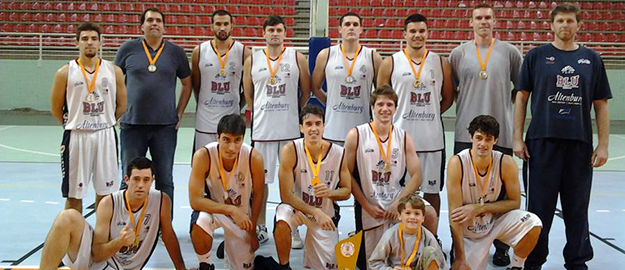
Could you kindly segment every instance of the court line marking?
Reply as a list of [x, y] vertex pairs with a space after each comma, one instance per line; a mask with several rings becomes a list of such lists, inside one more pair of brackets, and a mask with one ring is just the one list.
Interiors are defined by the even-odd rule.
[[43, 152], [29, 150], [25, 149], [17, 148], [9, 146], [2, 144], [0, 144], [0, 147], [12, 150], [29, 153], [43, 155], [49, 156], [60, 157], [60, 154], [54, 154]]
[[61, 204], [58, 202], [45, 202], [45, 204], [49, 204], [56, 205]]
[[597, 213], [608, 213], [612, 211], [609, 210], [596, 210]]
[[[10, 201], [10, 199], [6, 198], [0, 198], [0, 201]], [[624, 212], [625, 210], [625, 209], [623, 210]]]
[[1, 131], [16, 127], [15, 125], [11, 125], [9, 126], [1, 127], [0, 130]]
[[34, 201], [32, 200], [20, 200], [20, 202], [27, 203], [34, 203]]
[[625, 155], [621, 156], [620, 156], [612, 158], [608, 158], [608, 161], [612, 161], [621, 159], [625, 159]]

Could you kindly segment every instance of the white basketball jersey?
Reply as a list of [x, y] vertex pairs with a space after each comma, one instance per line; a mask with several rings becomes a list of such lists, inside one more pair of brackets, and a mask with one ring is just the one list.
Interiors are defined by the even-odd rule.
[[[397, 197], [403, 188], [400, 182], [403, 179], [406, 168], [405, 151], [405, 131], [400, 128], [393, 126], [391, 146], [391, 152], [389, 160], [389, 172], [385, 171], [382, 157], [376, 139], [376, 137], [371, 128], [371, 122], [357, 126], [358, 136], [358, 147], [356, 155], [356, 160], [360, 181], [360, 186], [366, 199], [372, 204], [387, 209], [390, 205]], [[363, 221], [363, 228], [368, 229], [380, 225], [383, 221], [376, 220], [365, 211], [362, 211]], [[385, 153], [387, 150], [388, 140], [381, 142]]]
[[243, 143], [240, 150], [236, 167], [229, 171], [224, 170], [225, 176], [229, 180], [228, 185], [228, 191], [224, 189], [220, 172], [220, 168], [218, 148], [219, 142], [214, 142], [205, 146], [209, 152], [210, 160], [210, 165], [208, 177], [206, 179], [206, 184], [210, 192], [211, 199], [219, 203], [233, 205], [239, 208], [244, 212], [251, 216], [251, 210], [252, 182], [250, 165], [252, 149], [250, 145]]
[[[473, 166], [470, 149], [466, 149], [458, 153], [462, 166], [462, 183], [463, 205], [478, 203], [481, 196], [482, 188], [481, 183], [486, 175], [480, 175], [478, 182]], [[493, 150], [492, 153], [493, 162], [486, 190], [485, 202], [495, 202], [501, 200], [505, 197], [505, 190], [503, 186], [501, 174], [501, 164], [504, 156], [501, 152]], [[470, 238], [479, 238], [489, 233], [493, 226], [495, 220], [500, 214], [485, 213], [478, 216], [474, 217], [472, 221], [467, 222], [468, 226], [464, 227], [464, 236]]]
[[[67, 130], [99, 130], [114, 126], [116, 123], [115, 113], [116, 107], [116, 80], [114, 66], [112, 62], [100, 58], [100, 64], [94, 88], [93, 93], [89, 94], [88, 87], [80, 67], [76, 59], [69, 62], [67, 81], [66, 96], [64, 111], [64, 128]], [[86, 72], [89, 82], [91, 82], [94, 74]]]
[[[140, 240], [138, 247], [123, 247], [114, 254], [114, 259], [123, 266], [123, 269], [131, 270], [132, 269], [142, 269], [145, 265], [152, 254], [157, 243], [157, 239], [160, 228], [160, 215], [162, 196], [162, 192], [157, 190], [150, 190], [147, 206], [141, 206], [146, 207], [145, 214], [139, 233]], [[113, 216], [110, 223], [110, 234], [109, 239], [114, 239], [119, 236], [122, 229], [128, 224], [132, 227], [132, 223], [126, 205], [126, 201], [123, 195], [128, 191], [120, 191], [112, 194], [113, 202]], [[139, 223], [142, 207], [133, 213], [134, 221]]]
[[[393, 66], [391, 77], [391, 84], [398, 96], [398, 103], [397, 110], [394, 117], [394, 124], [400, 127], [410, 134], [414, 143], [416, 151], [435, 151], [444, 149], [444, 132], [440, 112], [440, 102], [442, 99], [442, 94], [443, 76], [441, 58], [438, 54], [428, 51], [422, 71], [419, 78], [423, 85], [419, 88], [414, 86], [415, 76], [410, 65], [410, 61], [402, 51], [392, 54]], [[413, 63], [417, 72], [420, 66]]]
[[[240, 113], [240, 109], [239, 105], [240, 99], [244, 52], [245, 46], [241, 43], [237, 41], [233, 42], [229, 50], [227, 61], [224, 68], [227, 72], [225, 76], [219, 74], [221, 67], [216, 51], [211, 42], [211, 40], [200, 44], [199, 65], [199, 69], [201, 76], [201, 82], [198, 100], [196, 118], [196, 130], [207, 133], [216, 133], [219, 120], [224, 116], [235, 113]], [[220, 52], [224, 59], [226, 52]]]
[[325, 78], [327, 86], [327, 98], [326, 109], [324, 138], [335, 141], [344, 141], [350, 129], [354, 127], [370, 121], [370, 113], [369, 100], [374, 78], [373, 49], [362, 46], [359, 54], [355, 60], [348, 61], [349, 65], [355, 64], [351, 75], [355, 80], [349, 84], [346, 80], [347, 72], [343, 55], [340, 45], [336, 45], [329, 48], [329, 53], [325, 70]]
[[259, 50], [252, 55], [252, 68], [251, 72], [254, 89], [254, 99], [252, 121], [252, 141], [267, 141], [290, 140], [300, 137], [299, 124], [299, 68], [297, 62], [296, 50], [289, 48], [284, 48], [283, 55], [279, 67], [276, 67], [277, 59], [270, 60], [273, 70], [278, 69], [276, 76], [277, 83], [273, 85], [269, 83], [270, 78], [270, 74], [264, 50]]
[[[294, 169], [294, 193], [306, 203], [314, 207], [319, 208], [330, 217], [334, 217], [334, 209], [332, 200], [325, 198], [318, 198], [313, 195], [313, 187], [311, 183], [313, 176], [311, 166], [305, 151], [304, 143], [304, 139], [303, 138], [292, 141], [296, 151], [297, 163]], [[328, 186], [328, 190], [333, 190], [337, 188], [340, 177], [340, 170], [343, 160], [343, 148], [335, 144], [330, 144], [330, 149], [322, 159], [319, 169], [319, 179]], [[310, 157], [315, 161], [317, 157]]]

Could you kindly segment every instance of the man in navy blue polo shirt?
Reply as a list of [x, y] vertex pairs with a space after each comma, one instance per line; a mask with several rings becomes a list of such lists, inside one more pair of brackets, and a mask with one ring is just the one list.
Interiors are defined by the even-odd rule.
[[[122, 165], [136, 157], [145, 156], [148, 148], [157, 169], [155, 177], [156, 183], [156, 189], [163, 191], [173, 200], [174, 190], [172, 175], [173, 164], [177, 138], [177, 129], [191, 94], [191, 74], [187, 56], [182, 48], [168, 41], [163, 38], [165, 18], [162, 12], [155, 8], [149, 8], [142, 13], [140, 26], [145, 36], [125, 42], [119, 49], [115, 59], [115, 64], [121, 67], [126, 77], [126, 84], [128, 91], [128, 107], [121, 119], [121, 153]], [[181, 79], [182, 89], [178, 105], [175, 104], [177, 78]]]
[[[607, 161], [609, 128], [608, 100], [612, 97], [605, 69], [599, 54], [575, 43], [575, 35], [581, 25], [579, 18], [580, 10], [577, 6], [566, 3], [558, 6], [551, 12], [551, 28], [554, 33], [554, 42], [530, 50], [525, 57], [520, 76], [520, 91], [516, 98], [514, 133], [514, 153], [526, 162], [529, 169], [529, 177], [524, 181], [527, 194], [528, 210], [540, 216], [544, 226], [536, 246], [525, 262], [525, 269], [539, 269], [546, 261], [548, 253], [548, 238], [559, 193], [566, 232], [567, 242], [564, 249], [565, 269], [588, 269], [586, 262], [593, 258], [593, 252], [589, 238], [588, 211], [592, 179], [592, 167], [600, 167]], [[527, 103], [530, 96], [532, 117], [524, 144], [523, 140], [523, 130]], [[599, 142], [593, 152], [591, 110], [593, 105], [596, 117]]]

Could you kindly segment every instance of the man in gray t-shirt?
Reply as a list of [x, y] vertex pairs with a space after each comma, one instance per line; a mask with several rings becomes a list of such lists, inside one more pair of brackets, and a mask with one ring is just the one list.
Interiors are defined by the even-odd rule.
[[471, 21], [474, 31], [474, 40], [465, 43], [457, 47], [451, 52], [450, 59], [453, 70], [453, 76], [457, 86], [455, 138], [454, 154], [471, 146], [467, 131], [468, 125], [473, 118], [479, 115], [491, 115], [500, 123], [501, 131], [496, 149], [512, 156], [513, 102], [514, 87], [517, 83], [522, 61], [522, 56], [519, 50], [509, 43], [492, 38], [495, 21], [493, 9], [484, 5], [479, 5], [474, 8]]
[[[452, 66], [455, 85], [459, 86], [456, 93], [456, 117], [454, 147], [454, 154], [471, 147], [471, 143], [467, 130], [472, 119], [479, 115], [489, 115], [495, 118], [501, 127], [498, 141], [494, 149], [512, 156], [513, 116], [513, 104], [515, 89], [522, 64], [522, 55], [518, 49], [509, 43], [493, 38], [493, 32], [495, 24], [494, 9], [488, 4], [483, 3], [477, 5], [473, 8], [472, 17], [470, 21], [474, 31], [474, 40], [465, 43], [455, 48], [451, 53], [449, 59]], [[493, 257], [493, 264], [500, 266], [508, 265], [510, 261], [507, 251], [508, 247], [499, 241], [495, 241], [496, 252]]]
[[[125, 42], [119, 49], [115, 58], [115, 64], [120, 66], [126, 77], [126, 83], [128, 95], [128, 103], [127, 110], [120, 119], [121, 125], [121, 159], [123, 165], [137, 157], [145, 156], [148, 148], [155, 164], [156, 189], [163, 191], [174, 201], [174, 189], [172, 171], [177, 138], [177, 129], [181, 118], [191, 95], [191, 73], [187, 57], [183, 49], [175, 44], [163, 39], [164, 25], [164, 15], [156, 7], [145, 10], [141, 18], [141, 26], [144, 36]], [[178, 104], [176, 107], [176, 88], [177, 78], [181, 80], [182, 88]]]

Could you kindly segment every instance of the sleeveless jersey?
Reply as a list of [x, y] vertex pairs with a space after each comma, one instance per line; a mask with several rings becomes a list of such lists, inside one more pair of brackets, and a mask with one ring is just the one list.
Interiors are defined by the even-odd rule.
[[[463, 205], [479, 203], [482, 187], [481, 183], [484, 179], [485, 175], [480, 177], [479, 182], [476, 177], [472, 162], [470, 149], [466, 149], [458, 153], [462, 166], [462, 183]], [[487, 190], [484, 202], [494, 202], [505, 199], [505, 190], [502, 182], [501, 171], [501, 164], [504, 156], [501, 152], [492, 150], [493, 163], [489, 177]], [[495, 220], [500, 214], [485, 213], [475, 217], [472, 221], [468, 222], [464, 229], [464, 236], [470, 238], [479, 238], [489, 233], [493, 226]]]
[[336, 45], [329, 48], [329, 52], [327, 62], [325, 69], [325, 77], [327, 86], [326, 121], [323, 137], [335, 141], [344, 141], [348, 132], [354, 127], [370, 121], [370, 113], [369, 100], [374, 78], [373, 49], [362, 46], [359, 54], [356, 59], [348, 62], [349, 66], [355, 61], [352, 75], [355, 81], [351, 83], [346, 83], [347, 72], [343, 56], [340, 45]]
[[[405, 151], [405, 131], [393, 125], [389, 171], [385, 173], [384, 164], [376, 139], [376, 137], [371, 128], [371, 123], [367, 123], [357, 126], [358, 136], [358, 147], [356, 155], [356, 163], [358, 170], [360, 181], [360, 186], [366, 199], [372, 204], [387, 209], [400, 193], [403, 187], [399, 182], [403, 179], [406, 168]], [[362, 211], [363, 221], [363, 228], [368, 229], [380, 225], [384, 221], [379, 221], [370, 216], [366, 211]], [[381, 142], [385, 152], [387, 151], [388, 140]]]
[[[239, 107], [243, 65], [243, 56], [245, 47], [241, 42], [234, 41], [229, 49], [228, 58], [224, 68], [228, 74], [222, 77], [219, 73], [221, 68], [218, 57], [210, 40], [200, 45], [199, 65], [199, 69], [201, 76], [201, 82], [199, 94], [199, 101], [197, 105], [196, 122], [196, 130], [207, 133], [217, 133], [217, 125], [222, 116], [241, 112]], [[223, 58], [227, 52], [220, 52]]]
[[[116, 107], [116, 79], [115, 75], [114, 64], [104, 59], [100, 59], [100, 65], [96, 80], [93, 93], [89, 94], [87, 83], [84, 78], [80, 67], [76, 60], [69, 61], [65, 104], [63, 109], [64, 113], [64, 126], [65, 130], [98, 130], [113, 127], [116, 123], [115, 113]], [[91, 82], [94, 74], [86, 72], [89, 82]]]
[[[333, 201], [327, 198], [318, 198], [313, 195], [313, 187], [311, 181], [313, 177], [312, 170], [305, 151], [304, 138], [292, 141], [295, 147], [297, 162], [294, 168], [294, 193], [302, 199], [306, 203], [312, 206], [320, 209], [332, 219], [334, 216], [334, 212]], [[343, 148], [338, 145], [330, 143], [330, 149], [322, 159], [318, 176], [320, 180], [328, 186], [328, 190], [333, 190], [337, 188], [340, 177], [340, 170], [343, 160]], [[312, 157], [313, 161], [318, 157]]]
[[211, 199], [219, 203], [237, 206], [244, 212], [251, 216], [251, 208], [252, 182], [250, 165], [252, 149], [250, 145], [243, 143], [240, 150], [236, 167], [229, 172], [224, 170], [225, 177], [230, 179], [227, 190], [225, 192], [220, 174], [220, 168], [218, 148], [219, 142], [214, 142], [205, 146], [209, 153], [210, 157], [210, 165], [208, 177], [206, 179], [206, 184], [210, 192]]
[[[148, 196], [148, 203], [146, 207], [145, 214], [139, 233], [140, 241], [138, 247], [123, 247], [113, 255], [115, 260], [123, 266], [123, 269], [131, 270], [132, 269], [142, 269], [145, 265], [152, 254], [157, 243], [157, 239], [160, 228], [160, 215], [162, 196], [162, 192], [157, 190], [150, 190]], [[128, 224], [132, 227], [132, 223], [129, 216], [124, 195], [126, 191], [121, 191], [112, 194], [113, 202], [113, 214], [110, 224], [110, 234], [109, 239], [113, 239], [119, 236], [122, 229]], [[139, 221], [142, 210], [141, 208], [133, 213], [135, 223]]]
[[289, 48], [284, 48], [283, 55], [279, 67], [276, 67], [277, 59], [270, 61], [273, 70], [278, 69], [276, 76], [277, 82], [274, 86], [269, 83], [270, 78], [270, 74], [264, 50], [259, 50], [252, 55], [252, 65], [251, 72], [254, 89], [254, 94], [252, 122], [252, 141], [267, 141], [290, 140], [300, 137], [299, 124], [299, 68], [297, 62], [296, 50]]
[[[394, 118], [394, 124], [400, 127], [410, 134], [414, 143], [416, 151], [435, 151], [444, 149], [444, 134], [440, 111], [440, 102], [442, 97], [443, 74], [442, 70], [441, 57], [434, 52], [428, 51], [420, 77], [423, 86], [417, 89], [414, 85], [415, 78], [412, 71], [409, 60], [402, 50], [392, 55], [393, 65], [391, 77], [391, 84], [397, 93], [399, 102], [397, 108]], [[418, 71], [419, 65], [414, 64], [415, 71]]]

